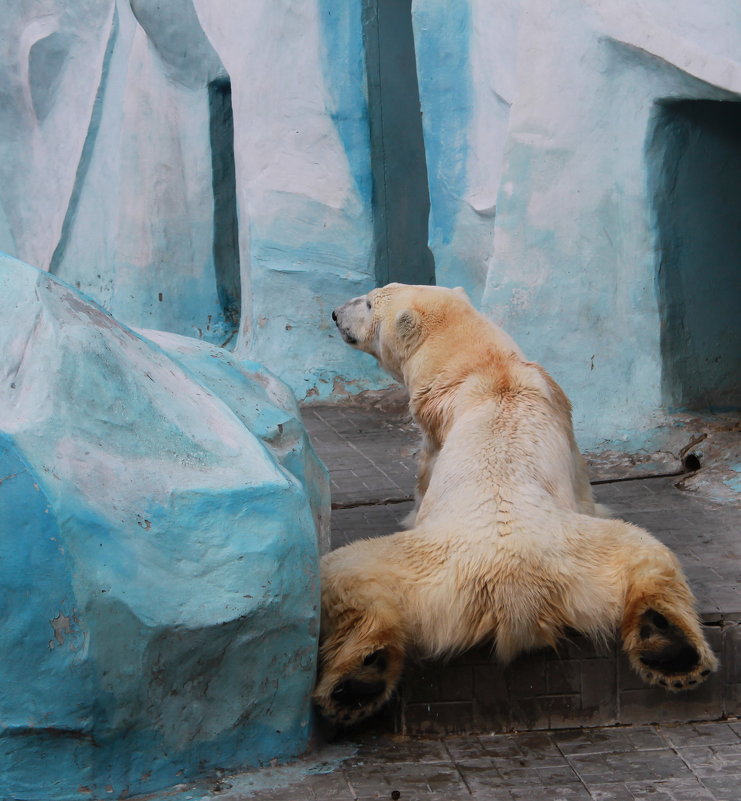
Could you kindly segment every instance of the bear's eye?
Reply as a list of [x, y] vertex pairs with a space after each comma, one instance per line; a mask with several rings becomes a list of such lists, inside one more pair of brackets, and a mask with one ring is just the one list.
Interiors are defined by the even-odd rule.
[[371, 303], [370, 300], [367, 300], [366, 302], [366, 306], [370, 311], [371, 307]]

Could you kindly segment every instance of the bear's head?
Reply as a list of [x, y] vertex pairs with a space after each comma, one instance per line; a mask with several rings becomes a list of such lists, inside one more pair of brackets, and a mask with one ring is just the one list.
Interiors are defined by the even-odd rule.
[[333, 311], [332, 316], [345, 342], [375, 357], [383, 368], [398, 380], [404, 382], [403, 369], [406, 362], [434, 332], [451, 325], [452, 321], [468, 319], [475, 312], [463, 288], [452, 289], [434, 286], [423, 286], [392, 283], [350, 300]]

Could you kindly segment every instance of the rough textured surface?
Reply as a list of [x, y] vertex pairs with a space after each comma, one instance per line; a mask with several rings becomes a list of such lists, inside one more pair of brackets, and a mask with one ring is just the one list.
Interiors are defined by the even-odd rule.
[[[390, 384], [372, 362], [344, 348], [328, 318], [334, 306], [371, 288], [380, 275], [372, 223], [389, 214], [417, 219], [429, 189], [429, 244], [440, 285], [463, 285], [480, 306], [513, 334], [528, 356], [545, 365], [574, 401], [581, 447], [633, 451], [660, 441], [664, 424], [675, 406], [737, 405], [738, 386], [729, 382], [739, 350], [732, 318], [740, 290], [728, 257], [737, 251], [739, 143], [733, 113], [715, 113], [713, 104], [741, 99], [741, 13], [735, 0], [630, 2], [616, 10], [613, 0], [564, 0], [553, 10], [534, 0], [471, 0], [453, 5], [443, 0], [414, 0], [411, 9], [428, 186], [379, 206], [382, 190], [394, 191], [391, 158], [372, 136], [372, 115], [390, 122], [405, 102], [386, 94], [386, 117], [369, 90], [362, 14], [373, 15], [375, 0], [353, 4], [330, 0], [230, 3], [225, 0], [85, 0], [71, 9], [59, 0], [12, 5], [0, 24], [7, 47], [0, 56], [5, 83], [0, 121], [0, 248], [76, 284], [124, 322], [227, 344], [286, 379], [300, 399], [337, 398]], [[677, 156], [676, 133], [692, 144], [684, 161]], [[679, 100], [686, 126], [676, 124]], [[685, 248], [682, 233], [694, 229]]]
[[329, 479], [326, 467], [318, 458], [309, 440], [297, 402], [289, 387], [256, 362], [239, 359], [224, 349], [196, 339], [160, 331], [144, 330], [140, 334], [161, 347], [170, 357], [196, 376], [197, 380], [222, 400], [250, 432], [263, 442], [280, 464], [307, 489], [317, 531], [320, 552], [326, 552], [330, 546], [329, 493]]
[[[739, 273], [728, 273], [739, 231], [736, 172], [739, 168], [738, 111], [717, 109], [718, 101], [741, 101], [741, 15], [737, 2], [718, 0], [701, 9], [690, 0], [651, 3], [567, 0], [550, 9], [535, 0], [475, 0], [452, 9], [444, 0], [415, 0], [414, 13], [417, 58], [430, 188], [430, 245], [435, 256], [439, 284], [466, 286], [475, 303], [513, 335], [527, 355], [551, 371], [575, 404], [575, 427], [582, 448], [629, 451], [662, 446], [666, 432], [660, 428], [675, 408], [739, 407], [738, 325], [729, 306], [741, 303]], [[678, 132], [672, 108], [680, 100], [684, 116], [701, 123]], [[685, 157], [677, 157], [682, 135], [692, 146]]]
[[[195, 791], [187, 796], [192, 799], [220, 798], [229, 801], [365, 801], [372, 799], [399, 799], [403, 801], [645, 801], [736, 801], [741, 773], [741, 727], [737, 722], [675, 727], [664, 725], [603, 729], [437, 738], [411, 741], [398, 738], [366, 738], [357, 743], [356, 752], [343, 758], [336, 748], [327, 753], [329, 764], [303, 765], [257, 777], [224, 777], [220, 793]], [[309, 774], [297, 782], [301, 769]]]
[[251, 364], [238, 364], [205, 344], [160, 337], [160, 348], [123, 326], [78, 293], [43, 272], [6, 257], [0, 261], [2, 379], [0, 383], [0, 416], [4, 431], [0, 445], [0, 534], [3, 625], [2, 673], [10, 678], [0, 696], [2, 795], [24, 799], [77, 797], [81, 786], [96, 795], [142, 792], [216, 770], [296, 755], [307, 747], [317, 634], [318, 554], [314, 519], [326, 519], [328, 488], [323, 468], [312, 453], [285, 388]]
[[[669, 12], [663, 3], [618, 10], [609, 0], [594, 0], [588, 3], [564, 2], [550, 24], [535, 9], [537, 3], [522, 3], [518, 35], [518, 65], [514, 100], [510, 111], [494, 233], [495, 248], [482, 301], [484, 309], [503, 324], [530, 357], [545, 364], [575, 404], [575, 425], [582, 448], [606, 447], [612, 439], [622, 451], [641, 447], [675, 402], [662, 393], [662, 372], [667, 368], [662, 355], [660, 310], [665, 302], [657, 278], [666, 258], [661, 219], [657, 216], [650, 179], [663, 169], [661, 149], [653, 146], [660, 105], [676, 100], [739, 100], [741, 87], [741, 49], [727, 38], [730, 31], [741, 32], [741, 16], [735, 3], [713, 3], [712, 22], [691, 3], [682, 1]], [[693, 187], [693, 200], [699, 211], [712, 202], [714, 181]], [[722, 282], [723, 274], [708, 277], [705, 259], [682, 268]], [[723, 284], [732, 296], [739, 291], [738, 283]], [[725, 228], [726, 236], [735, 236], [736, 223]], [[702, 355], [712, 361], [720, 354], [713, 350]]]
[[57, 0], [13, 5], [0, 23], [7, 47], [0, 56], [0, 69], [7, 80], [0, 117], [0, 249], [54, 273], [86, 292], [126, 324], [235, 344], [240, 354], [273, 367], [301, 397], [345, 392], [333, 379], [358, 380], [360, 390], [389, 384], [369, 362], [361, 367], [334, 336], [329, 313], [339, 303], [374, 286], [370, 156], [360, 7], [330, 0], [277, 5], [261, 1], [246, 5], [198, 0], [87, 0], [71, 9]]

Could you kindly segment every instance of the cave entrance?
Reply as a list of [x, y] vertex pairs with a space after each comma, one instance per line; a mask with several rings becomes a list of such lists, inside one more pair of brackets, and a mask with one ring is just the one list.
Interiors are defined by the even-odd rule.
[[660, 104], [651, 152], [656, 160], [654, 195], [660, 246], [658, 285], [661, 327], [662, 389], [665, 403], [672, 409], [719, 411], [741, 408], [741, 102], [700, 100], [667, 102]]
[[434, 257], [428, 247], [428, 222], [430, 205], [410, 0], [363, 0], [363, 36], [365, 49], [371, 145], [376, 284], [381, 286], [391, 281], [416, 284], [435, 284]]

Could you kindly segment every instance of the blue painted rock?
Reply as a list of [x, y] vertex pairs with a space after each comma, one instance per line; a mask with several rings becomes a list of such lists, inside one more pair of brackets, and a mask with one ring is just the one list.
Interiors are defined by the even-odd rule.
[[79, 293], [45, 273], [5, 256], [0, 259], [0, 370], [0, 601], [3, 611], [0, 651], [0, 795], [35, 800], [152, 791], [220, 768], [232, 769], [299, 754], [307, 745], [318, 626], [318, 526], [327, 528], [328, 490], [325, 471], [312, 452], [289, 392], [256, 364], [239, 364], [219, 349], [180, 338], [155, 344], [124, 326]]

